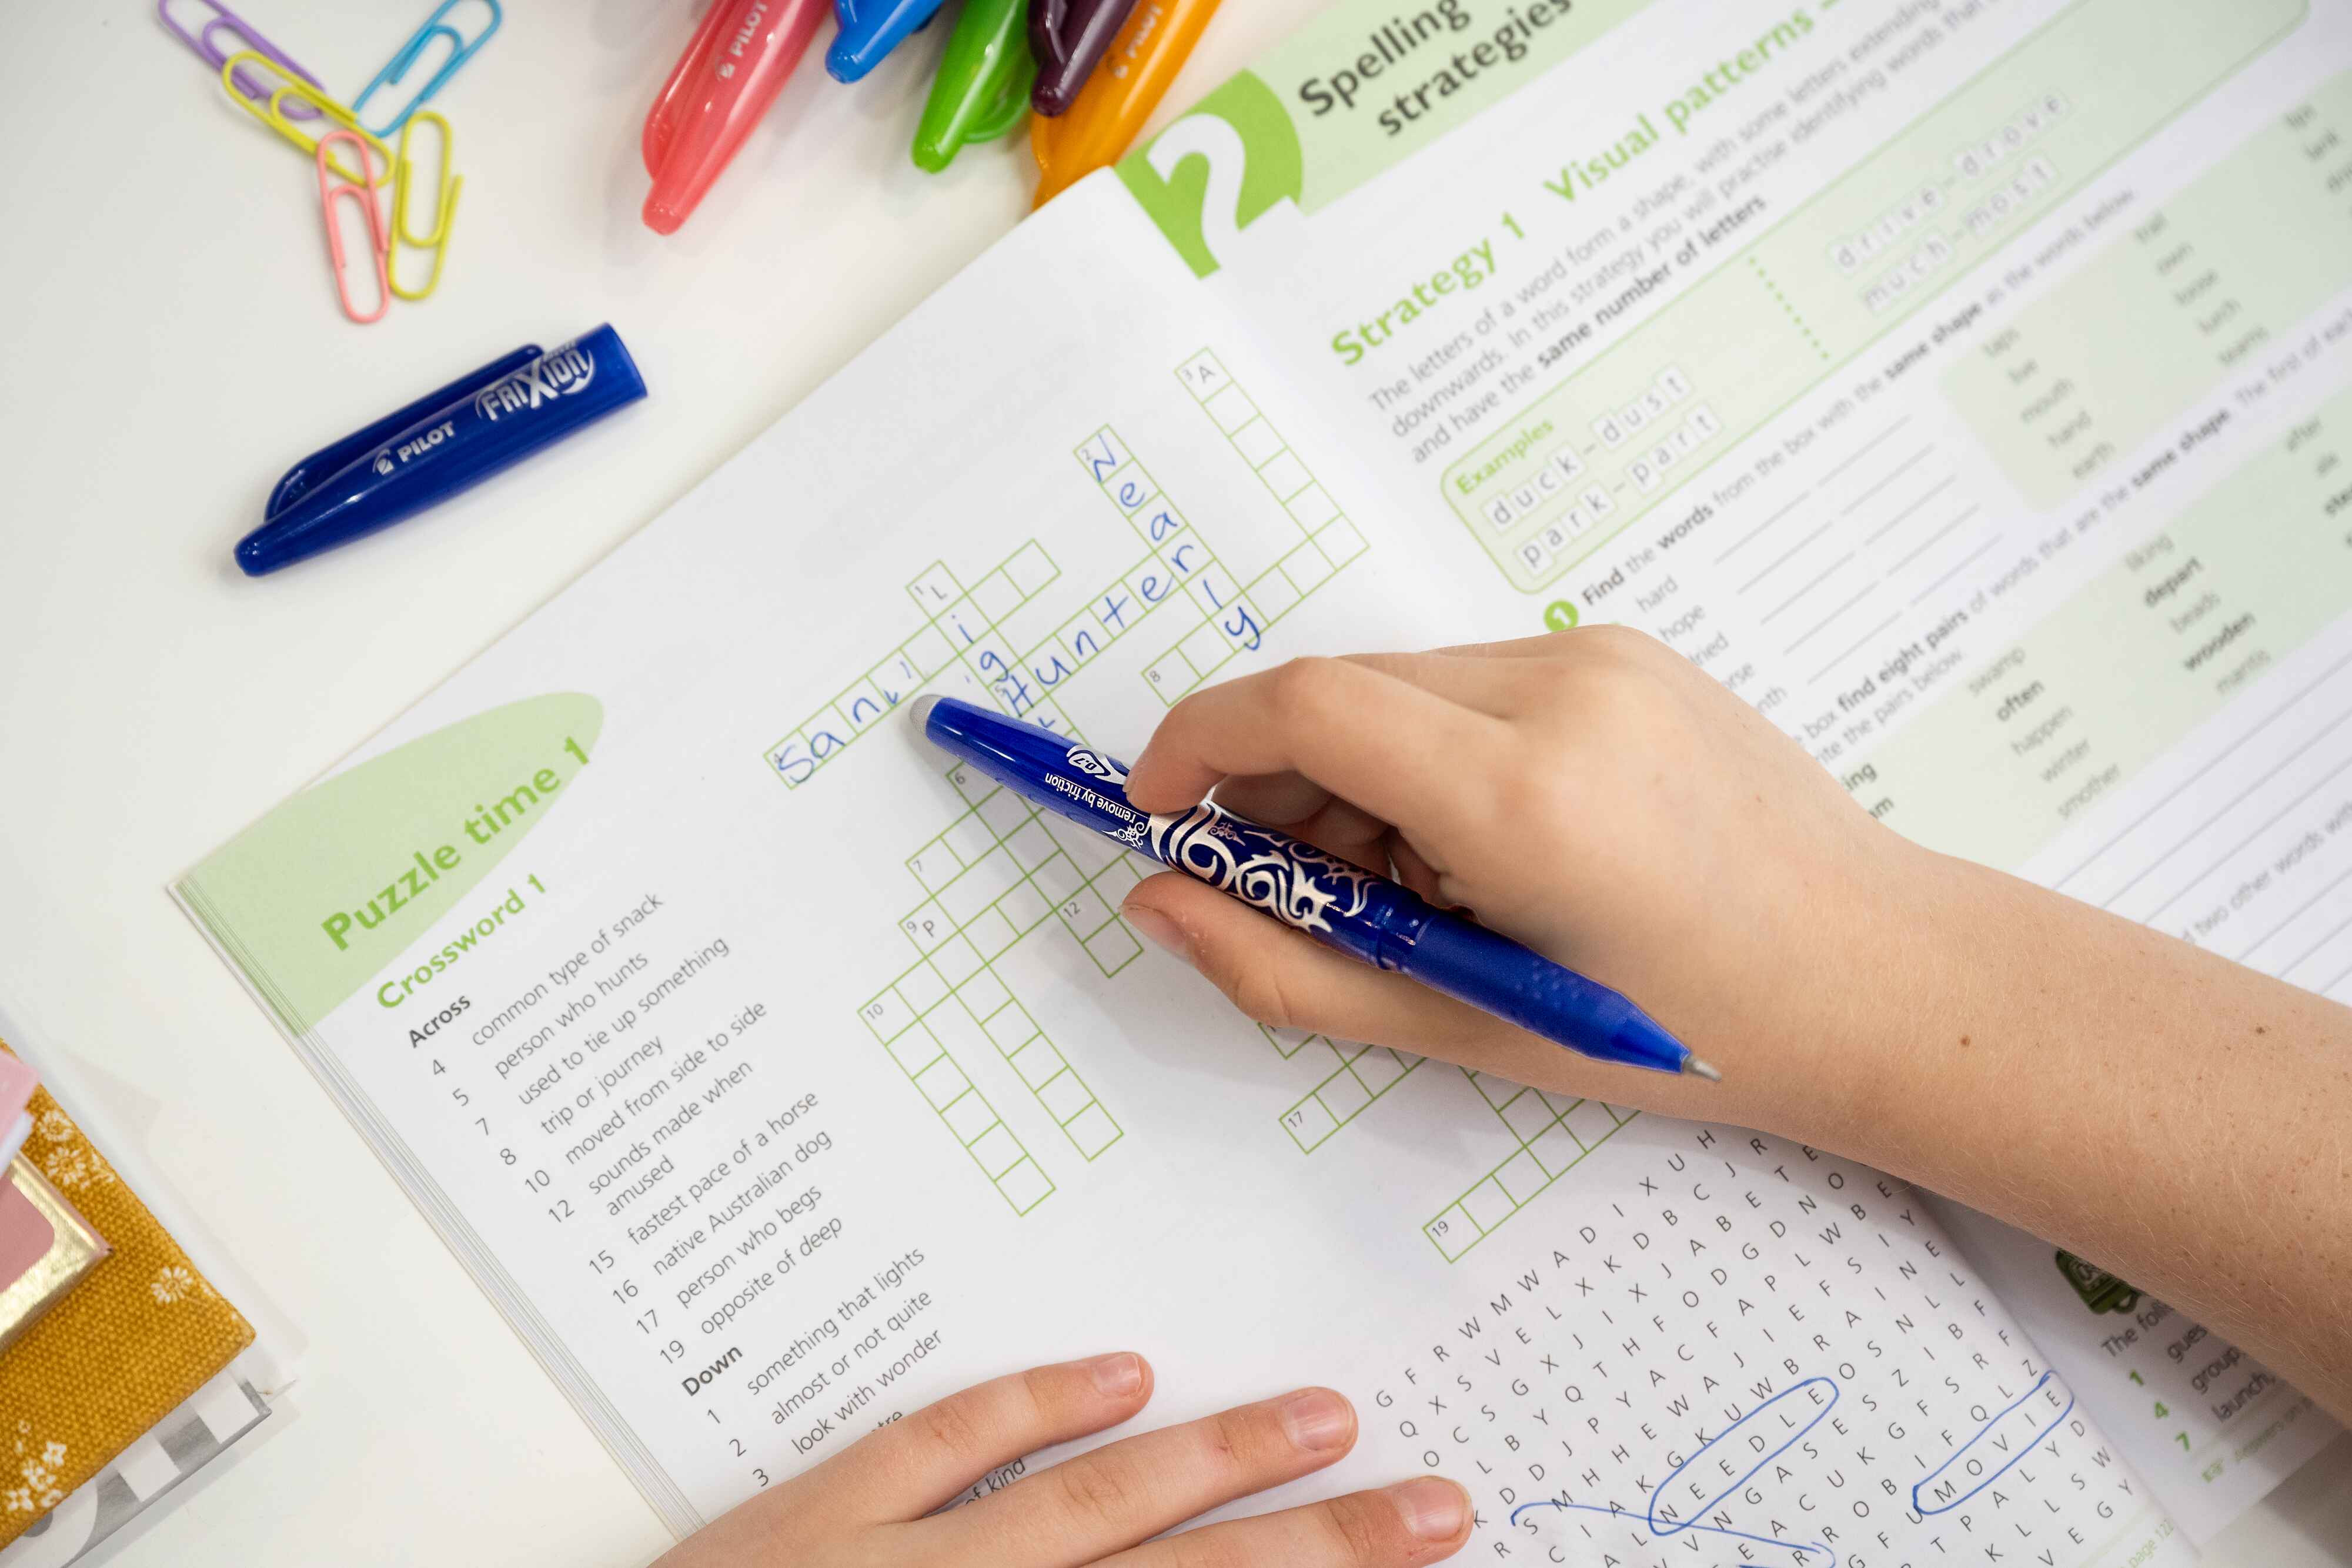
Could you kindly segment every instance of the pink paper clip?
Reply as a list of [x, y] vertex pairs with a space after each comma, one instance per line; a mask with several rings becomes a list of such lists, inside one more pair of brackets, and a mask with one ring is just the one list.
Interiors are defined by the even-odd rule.
[[[363, 139], [349, 131], [336, 130], [319, 138], [315, 154], [322, 212], [340, 303], [346, 316], [354, 322], [369, 325], [383, 318], [393, 298], [388, 270], [390, 244], [386, 225], [375, 196], [371, 148]], [[337, 219], [335, 199], [347, 194], [358, 200], [365, 211], [378, 298], [373, 312], [365, 314], [354, 304], [351, 291], [345, 247]], [[357, 183], [342, 176], [331, 167], [331, 146], [339, 141], [349, 143], [355, 151], [362, 180]]]

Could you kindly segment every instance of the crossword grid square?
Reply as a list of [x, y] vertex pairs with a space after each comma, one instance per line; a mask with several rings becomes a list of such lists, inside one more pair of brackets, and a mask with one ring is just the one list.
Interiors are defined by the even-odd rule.
[[976, 976], [959, 989], [957, 995], [968, 1015], [976, 1020], [990, 1017], [1012, 1001], [1010, 992], [992, 971]]
[[1016, 933], [1024, 935], [1043, 922], [1053, 913], [1054, 906], [1039, 890], [1025, 880], [1010, 890], [997, 906], [999, 914], [1007, 920]]
[[1041, 1032], [1007, 1059], [1033, 1092], [1056, 1074], [1064, 1071], [1065, 1062], [1058, 1051]]
[[1086, 879], [1068, 856], [1057, 850], [1033, 873], [1031, 879], [1042, 894], [1056, 904], [1066, 902], [1085, 887]]
[[1024, 602], [1034, 597], [1058, 577], [1058, 569], [1034, 538], [1025, 544], [1005, 564], [1003, 570]]
[[1539, 1093], [1530, 1090], [1522, 1092], [1498, 1110], [1498, 1113], [1523, 1145], [1530, 1142], [1555, 1121], [1554, 1113]]
[[1034, 870], [1055, 852], [1055, 844], [1039, 818], [1033, 816], [1006, 839], [1006, 847], [1024, 870]]
[[1261, 417], [1229, 434], [1234, 445], [1254, 470], [1262, 468], [1285, 448], [1285, 443], [1271, 423]]
[[1072, 934], [1082, 939], [1096, 935], [1113, 916], [1113, 912], [1099, 894], [1092, 886], [1084, 886], [1061, 903], [1056, 911]]
[[1587, 1151], [1592, 1149], [1616, 1131], [1619, 1124], [1601, 1103], [1588, 1100], [1581, 1103], [1560, 1119], [1562, 1123]]
[[1396, 1053], [1385, 1048], [1367, 1050], [1349, 1063], [1351, 1070], [1376, 1098], [1412, 1071]]
[[943, 839], [934, 841], [908, 859], [907, 867], [927, 891], [934, 893], [962, 870], [965, 862]]
[[1260, 470], [1260, 476], [1276, 500], [1287, 503], [1299, 495], [1312, 483], [1311, 476], [1294, 453], [1285, 449]]
[[1314, 536], [1314, 541], [1319, 545], [1335, 565], [1343, 565], [1363, 552], [1368, 548], [1360, 534], [1346, 517], [1339, 517], [1328, 524]]
[[1276, 568], [1263, 573], [1248, 586], [1248, 598], [1259, 606], [1267, 625], [1273, 624], [1300, 601], [1301, 595], [1296, 586]]
[[959, 986], [982, 967], [980, 957], [968, 940], [960, 935], [940, 946], [929, 957], [950, 988]]
[[1256, 406], [1236, 384], [1228, 384], [1223, 390], [1206, 400], [1202, 406], [1221, 432], [1230, 436], [1256, 415]]
[[1339, 1128], [1340, 1124], [1318, 1098], [1311, 1095], [1281, 1115], [1281, 1123], [1303, 1153], [1311, 1153]]
[[1231, 380], [1213, 352], [1204, 350], [1178, 368], [1179, 380], [1199, 400], [1203, 400], [1222, 390]]
[[1296, 1055], [1306, 1044], [1320, 1037], [1306, 1031], [1293, 1029], [1278, 1029], [1272, 1026], [1259, 1025], [1260, 1030], [1279, 1054], [1286, 1060]]
[[982, 1020], [982, 1027], [1000, 1052], [1008, 1055], [1038, 1035], [1041, 1031], [1018, 1002], [1008, 1002]]
[[1002, 841], [1032, 818], [1033, 813], [1024, 802], [1012, 791], [999, 789], [985, 797], [975, 805], [975, 811]]
[[1521, 1086], [1495, 1075], [1471, 1071], [1465, 1074], [1490, 1107], [1498, 1112], [1522, 1092]]
[[902, 931], [925, 956], [954, 933], [946, 915], [935, 899], [927, 903], [899, 923]]
[[1311, 538], [1279, 559], [1277, 567], [1303, 598], [1330, 578], [1334, 570], [1328, 559]]
[[1013, 1166], [1026, 1158], [1026, 1153], [1013, 1135], [1001, 1122], [969, 1146], [971, 1151], [982, 1170], [993, 1179], [1002, 1179]]
[[942, 1108], [971, 1087], [970, 1081], [953, 1061], [942, 1050], [938, 1058], [915, 1077], [916, 1084], [935, 1109]]
[[1311, 532], [1337, 516], [1339, 509], [1338, 504], [1319, 484], [1310, 484], [1307, 487], [1290, 497], [1286, 503], [1286, 508], [1300, 526]]
[[971, 591], [970, 598], [990, 624], [999, 622], [1024, 601], [1025, 596], [1008, 572], [1000, 568], [982, 578]]
[[1141, 945], [1122, 922], [1116, 920], [1084, 943], [1085, 948], [1106, 976], [1114, 975], [1140, 955]]
[[900, 1033], [886, 1048], [901, 1069], [911, 1078], [941, 1059], [945, 1053], [939, 1041], [926, 1030], [919, 1027]]
[[1066, 1070], [1036, 1087], [1037, 1097], [1058, 1125], [1066, 1128], [1079, 1113], [1096, 1103], [1094, 1096], [1076, 1072]]
[[1222, 633], [1212, 624], [1197, 629], [1178, 644], [1178, 651], [1199, 675], [1205, 678], [1230, 658], [1232, 651]]
[[1524, 1151], [1506, 1163], [1496, 1173], [1496, 1181], [1512, 1198], [1516, 1206], [1523, 1206], [1548, 1186], [1552, 1178], [1530, 1155]]
[[966, 927], [983, 910], [993, 905], [1019, 879], [1020, 873], [1012, 862], [1010, 855], [1000, 849], [993, 851], [941, 890], [933, 901], [959, 928]]
[[925, 1025], [931, 1034], [952, 1053], [969, 1059], [982, 1051], [994, 1049], [966, 1005], [940, 1007], [926, 1017]]
[[967, 1149], [991, 1127], [996, 1124], [995, 1113], [979, 1092], [967, 1092], [941, 1109], [940, 1114], [959, 1141]]
[[965, 928], [963, 935], [984, 959], [992, 961], [1000, 956], [1018, 940], [1021, 933], [1016, 931], [996, 906], [992, 905], [976, 915]]
[[949, 873], [949, 878], [978, 862], [995, 847], [996, 841], [985, 823], [974, 814], [968, 813], [956, 821], [941, 836], [939, 841], [953, 853], [957, 861], [956, 872]]
[[1025, 1158], [1013, 1168], [996, 1178], [995, 1184], [1013, 1207], [1016, 1214], [1025, 1216], [1055, 1189], [1034, 1161]]
[[1555, 1122], [1528, 1146], [1528, 1153], [1536, 1158], [1549, 1176], [1556, 1177], [1578, 1162], [1585, 1151], [1563, 1124]]
[[1351, 1118], [1371, 1102], [1373, 1096], [1369, 1089], [1352, 1071], [1343, 1065], [1318, 1086], [1315, 1093], [1336, 1121], [1344, 1122]]
[[1098, 1103], [1087, 1107], [1065, 1128], [1074, 1145], [1091, 1163], [1123, 1137], [1123, 1132]]
[[873, 998], [860, 1009], [860, 1016], [878, 1042], [887, 1043], [912, 1024], [919, 1009], [913, 1009], [895, 988]]
[[1424, 1231], [1448, 1262], [1456, 1261], [1481, 1239], [1482, 1234], [1464, 1208], [1458, 1203], [1424, 1227]]
[[1516, 1211], [1517, 1206], [1491, 1176], [1460, 1199], [1460, 1206], [1478, 1227], [1482, 1234], [1494, 1228]]

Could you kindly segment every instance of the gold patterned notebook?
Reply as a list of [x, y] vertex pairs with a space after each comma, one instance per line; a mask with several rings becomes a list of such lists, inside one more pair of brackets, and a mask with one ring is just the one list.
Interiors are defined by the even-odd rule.
[[23, 1150], [113, 1250], [0, 1356], [0, 1545], [14, 1539], [229, 1364], [254, 1338], [250, 1325], [196, 1270], [185, 1254], [44, 1088], [32, 1099], [33, 1131]]

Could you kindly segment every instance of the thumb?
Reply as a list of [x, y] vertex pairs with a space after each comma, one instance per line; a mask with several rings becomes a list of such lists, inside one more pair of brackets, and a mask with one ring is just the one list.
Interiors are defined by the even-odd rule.
[[1123, 900], [1121, 913], [1135, 929], [1196, 968], [1247, 1016], [1260, 1023], [1460, 1061], [1494, 1060], [1513, 1040], [1551, 1051], [1525, 1032], [1398, 974], [1385, 972], [1331, 949], [1236, 899], [1180, 872], [1164, 872], [1138, 883]]

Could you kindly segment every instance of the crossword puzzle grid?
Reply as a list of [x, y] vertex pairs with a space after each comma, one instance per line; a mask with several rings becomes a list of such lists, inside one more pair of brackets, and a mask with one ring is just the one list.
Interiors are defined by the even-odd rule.
[[1003, 622], [1034, 601], [1061, 575], [1058, 568], [1038, 542], [1032, 538], [967, 590], [942, 562], [934, 562], [907, 588], [926, 618], [921, 628], [793, 732], [765, 750], [767, 766], [791, 789], [800, 788], [926, 684], [961, 663], [965, 650], [995, 637]]
[[[963, 684], [1011, 714], [1079, 738], [1055, 694], [1118, 640], [1145, 622], [1182, 627], [1146, 665], [1146, 680], [1170, 704], [1264, 641], [1265, 631], [1367, 549], [1361, 536], [1213, 355], [1202, 352], [1175, 373], [1302, 537], [1244, 587], [1111, 426], [1101, 427], [1073, 453], [1144, 549], [1136, 565], [1025, 647], [1015, 628], [1063, 573], [1039, 540], [1030, 540], [968, 588], [944, 562], [935, 562], [908, 587], [925, 621], [919, 631], [763, 756], [789, 789], [804, 784], [918, 690]], [[1107, 978], [1133, 962], [1141, 946], [1114, 911], [1144, 868], [1113, 843], [1035, 810], [973, 768], [949, 771], [967, 809], [905, 862], [927, 897], [898, 924], [919, 959], [859, 1010], [867, 1027], [1016, 1214], [1027, 1214], [1056, 1189], [1052, 1178], [976, 1082], [968, 1066], [992, 1051], [1015, 1074], [1078, 1156], [1092, 1162], [1125, 1135], [1117, 1119], [997, 973], [995, 962], [1049, 919], [1059, 924]], [[1307, 1037], [1274, 1043], [1288, 1058], [1312, 1044], [1330, 1054], [1328, 1072], [1281, 1119], [1293, 1140], [1309, 1151], [1420, 1064], [1393, 1051]]]
[[1319, 1065], [1328, 1052], [1329, 1071], [1298, 1102], [1284, 1112], [1278, 1120], [1303, 1153], [1311, 1153], [1418, 1068], [1425, 1059], [1385, 1048], [1333, 1040], [1324, 1035], [1260, 1025], [1261, 1031], [1285, 1060], [1297, 1060], [1303, 1054]]
[[976, 770], [960, 765], [947, 775], [970, 804], [963, 815], [907, 859], [907, 869], [931, 895], [899, 925], [922, 957], [860, 1010], [868, 1027], [1017, 1214], [1025, 1214], [1055, 1191], [1054, 1184], [978, 1089], [963, 1064], [977, 1051], [992, 1051], [1013, 1069], [1076, 1154], [1091, 1163], [1125, 1135], [1118, 1123], [992, 967], [1024, 937], [1052, 920], [1058, 922], [1108, 977], [1139, 956], [1141, 946], [1114, 913], [1118, 900], [1143, 873], [1119, 848], [1097, 835], [1046, 818]]
[[1594, 1100], [1556, 1096], [1485, 1073], [1464, 1071], [1519, 1144], [1519, 1148], [1423, 1227], [1423, 1231], [1449, 1262], [1456, 1261], [1637, 1114]]

